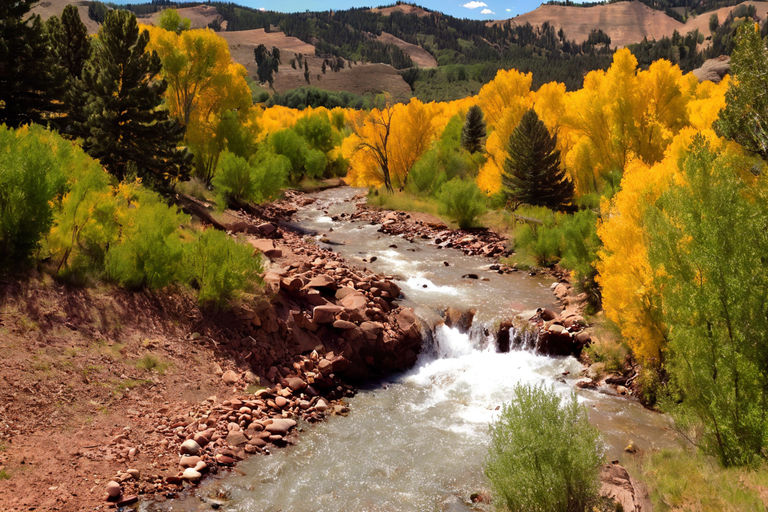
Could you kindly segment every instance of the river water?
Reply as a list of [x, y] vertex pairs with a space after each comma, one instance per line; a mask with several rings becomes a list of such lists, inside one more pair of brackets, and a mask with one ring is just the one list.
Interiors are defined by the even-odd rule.
[[[164, 504], [143, 504], [142, 511], [186, 511], [210, 510], [213, 504], [227, 511], [299, 512], [320, 511], [418, 511], [471, 510], [455, 504], [456, 496], [466, 501], [471, 493], [488, 489], [482, 471], [488, 438], [488, 426], [517, 383], [543, 383], [564, 394], [572, 392], [582, 366], [573, 358], [550, 358], [526, 351], [496, 352], [493, 341], [482, 328], [526, 310], [552, 305], [551, 280], [519, 273], [501, 275], [487, 270], [492, 260], [466, 256], [458, 250], [437, 248], [431, 241], [410, 241], [378, 232], [378, 225], [331, 219], [343, 213], [352, 213], [358, 189], [338, 188], [316, 193], [318, 201], [297, 214], [296, 222], [350, 261], [395, 277], [403, 292], [403, 303], [413, 307], [422, 318], [434, 317], [447, 306], [478, 309], [474, 328], [467, 334], [440, 325], [413, 370], [362, 390], [349, 401], [351, 412], [347, 417], [334, 417], [306, 429], [295, 445], [241, 462], [234, 471], [205, 481], [194, 493]], [[579, 398], [589, 409], [591, 421], [602, 431], [608, 459], [623, 459], [623, 447], [631, 440], [642, 450], [672, 446], [677, 442], [667, 418], [647, 410], [635, 402], [596, 391], [578, 391]], [[481, 279], [461, 279], [467, 273], [477, 274]]]

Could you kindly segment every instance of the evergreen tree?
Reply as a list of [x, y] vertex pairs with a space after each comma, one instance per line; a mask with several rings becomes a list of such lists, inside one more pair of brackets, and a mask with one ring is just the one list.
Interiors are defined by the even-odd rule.
[[60, 118], [57, 123], [61, 131], [67, 134], [75, 136], [84, 136], [88, 134], [76, 132], [75, 127], [85, 122], [85, 96], [80, 82], [83, 68], [91, 53], [91, 42], [84, 24], [75, 5], [71, 4], [65, 7], [60, 21], [55, 15], [46, 22], [46, 28], [51, 44], [51, 50], [55, 59], [65, 70], [63, 101], [66, 115]]
[[735, 48], [731, 60], [731, 70], [735, 79], [730, 84], [726, 97], [726, 105], [715, 124], [718, 135], [734, 140], [748, 150], [759, 155], [764, 159], [768, 159], [768, 87], [768, 77], [765, 72], [768, 68], [768, 53], [757, 24], [745, 23], [738, 29]]
[[270, 88], [273, 88], [274, 74], [279, 71], [280, 57], [279, 48], [273, 47], [271, 51], [267, 49], [265, 45], [259, 44], [254, 50], [254, 56], [257, 66], [257, 76], [258, 80], [261, 84], [268, 83]]
[[84, 144], [86, 151], [96, 158], [114, 175], [121, 180], [136, 174], [149, 184], [166, 193], [174, 181], [188, 179], [189, 154], [178, 146], [184, 135], [184, 128], [175, 120], [169, 118], [167, 110], [160, 108], [167, 83], [157, 76], [161, 69], [161, 62], [157, 54], [146, 50], [149, 37], [147, 30], [140, 32], [135, 15], [127, 11], [113, 10], [108, 12], [93, 48], [93, 53], [83, 69], [82, 83], [85, 91], [87, 120], [82, 127], [87, 135]]
[[32, 122], [44, 123], [51, 118], [51, 114], [61, 109], [60, 97], [63, 92], [62, 76], [63, 68], [51, 57], [49, 41], [39, 16], [35, 15], [27, 16], [35, 0], [4, 0], [0, 5], [0, 123], [5, 123], [12, 127]]
[[474, 153], [483, 151], [483, 144], [486, 134], [486, 127], [482, 110], [478, 105], [473, 105], [467, 113], [465, 122], [461, 136], [461, 143], [462, 147], [471, 153]]
[[538, 117], [534, 110], [530, 109], [523, 115], [522, 119], [511, 135], [507, 146], [508, 156], [505, 162], [502, 177], [503, 191], [516, 207], [522, 203], [561, 209], [571, 201], [574, 191], [573, 183], [565, 174], [561, 167], [560, 152], [556, 147], [557, 142], [556, 137], [549, 134], [545, 125]]

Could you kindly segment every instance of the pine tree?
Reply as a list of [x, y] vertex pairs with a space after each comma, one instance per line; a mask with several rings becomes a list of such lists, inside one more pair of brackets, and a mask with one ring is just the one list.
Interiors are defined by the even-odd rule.
[[72, 136], [84, 136], [88, 134], [77, 132], [74, 127], [85, 122], [85, 98], [80, 81], [84, 66], [91, 54], [91, 43], [86, 27], [80, 17], [76, 5], [70, 4], [65, 7], [60, 21], [55, 15], [46, 21], [46, 30], [50, 39], [52, 53], [55, 59], [65, 69], [65, 88], [63, 99], [66, 116], [61, 117], [57, 123], [61, 131]]
[[574, 189], [573, 184], [561, 168], [560, 152], [556, 147], [557, 142], [556, 137], [549, 134], [545, 125], [538, 117], [534, 110], [530, 109], [523, 115], [522, 119], [511, 135], [507, 146], [508, 156], [505, 162], [502, 177], [503, 190], [509, 200], [517, 207], [522, 203], [547, 207], [560, 210], [572, 200]]
[[0, 122], [14, 127], [31, 122], [46, 123], [61, 107], [60, 98], [63, 93], [63, 68], [52, 58], [49, 41], [42, 22], [38, 15], [27, 16], [35, 0], [4, 0], [0, 5]]
[[157, 54], [146, 50], [149, 37], [147, 30], [140, 32], [135, 15], [127, 11], [113, 10], [107, 14], [94, 45], [92, 54], [83, 70], [82, 81], [86, 98], [87, 120], [82, 127], [87, 135], [84, 144], [86, 151], [100, 160], [110, 173], [122, 180], [135, 174], [149, 184], [162, 192], [168, 192], [174, 181], [188, 179], [189, 154], [179, 146], [185, 130], [176, 120], [169, 118], [167, 110], [160, 108], [167, 83], [157, 76], [161, 69], [161, 62]]
[[269, 87], [273, 89], [274, 78], [274, 74], [279, 72], [279, 65], [281, 61], [280, 52], [277, 47], [273, 47], [271, 51], [267, 49], [265, 45], [259, 44], [254, 50], [254, 59], [257, 65], [257, 76], [260, 83], [268, 83]]
[[478, 105], [473, 105], [467, 113], [465, 122], [461, 136], [461, 146], [471, 153], [481, 152], [483, 149], [483, 142], [486, 135], [486, 127], [482, 110]]

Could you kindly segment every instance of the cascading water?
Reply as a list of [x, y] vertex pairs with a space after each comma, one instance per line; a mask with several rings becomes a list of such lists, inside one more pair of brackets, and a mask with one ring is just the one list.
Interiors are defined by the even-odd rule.
[[[350, 222], [335, 222], [321, 209], [349, 211], [354, 190], [338, 189], [318, 194], [323, 203], [318, 209], [301, 212], [300, 225], [328, 235], [337, 244], [333, 247], [351, 261], [366, 259], [376, 272], [397, 275], [407, 303], [431, 323], [447, 305], [478, 308], [474, 325], [467, 333], [439, 324], [431, 333], [417, 364], [411, 371], [360, 391], [350, 402], [351, 414], [306, 427], [297, 444], [264, 456], [255, 456], [241, 463], [234, 472], [206, 481], [195, 494], [166, 504], [142, 505], [142, 510], [210, 510], [212, 500], [223, 498], [219, 509], [231, 511], [297, 512], [310, 511], [410, 511], [457, 510], [455, 500], [448, 507], [445, 502], [486, 488], [482, 467], [487, 448], [488, 426], [517, 383], [545, 384], [564, 394], [570, 392], [582, 366], [573, 358], [549, 358], [524, 349], [499, 354], [490, 326], [516, 312], [552, 304], [547, 280], [521, 275], [486, 274], [487, 280], [460, 280], [461, 274], [486, 272], [487, 260], [467, 257], [457, 251], [441, 250], [427, 242], [409, 243], [403, 239], [378, 233], [375, 226]], [[594, 391], [581, 391], [578, 398], [588, 407], [592, 421], [601, 429], [611, 459], [621, 455], [623, 446], [631, 439], [642, 448], [665, 446], [676, 442], [665, 417], [643, 409], [639, 404]]]

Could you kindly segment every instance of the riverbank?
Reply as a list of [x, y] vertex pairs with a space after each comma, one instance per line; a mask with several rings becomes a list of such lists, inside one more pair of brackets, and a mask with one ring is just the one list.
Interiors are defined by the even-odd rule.
[[413, 312], [394, 303], [400, 291], [390, 278], [347, 265], [339, 256], [270, 221], [289, 217], [305, 200], [290, 195], [287, 200], [262, 209], [261, 216], [231, 212], [217, 216], [268, 257], [264, 291], [244, 298], [236, 308], [226, 312], [202, 311], [188, 291], [129, 292], [107, 287], [71, 288], [36, 273], [2, 284], [0, 351], [5, 357], [0, 373], [0, 510], [96, 510], [132, 504], [141, 499], [171, 496], [208, 473], [214, 473], [253, 453], [266, 452], [294, 441], [296, 429], [332, 414], [346, 414], [344, 397], [355, 393], [352, 384], [412, 366], [421, 345], [421, 333]]

